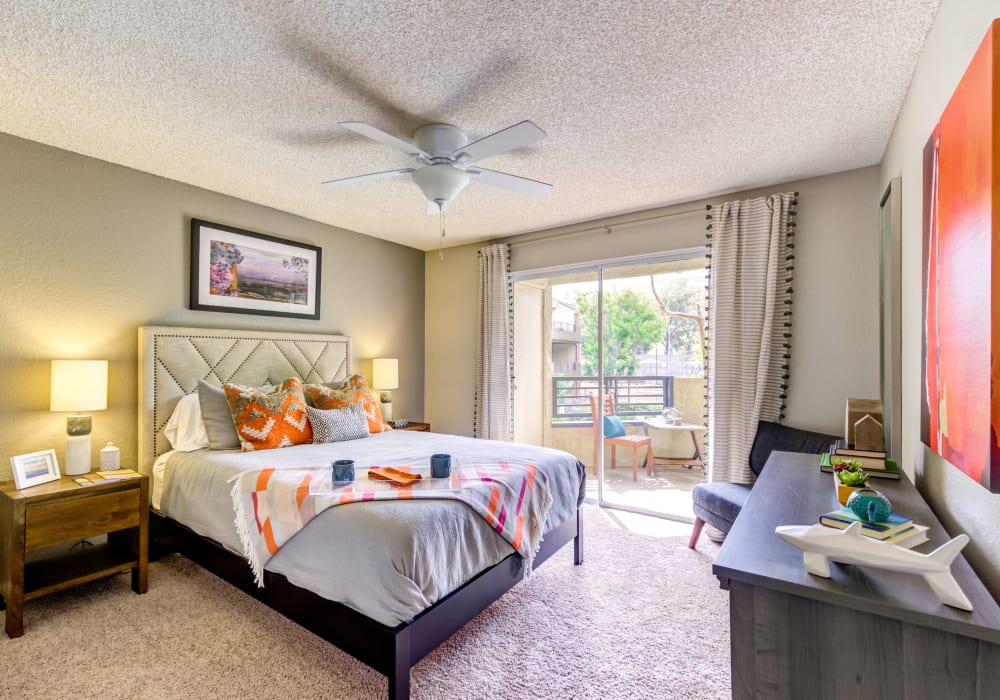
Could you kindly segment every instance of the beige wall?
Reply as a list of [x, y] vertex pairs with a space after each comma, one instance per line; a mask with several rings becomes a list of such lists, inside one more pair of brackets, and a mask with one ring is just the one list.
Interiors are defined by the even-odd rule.
[[545, 355], [546, 319], [551, 329], [551, 302], [546, 306], [546, 300], [550, 298], [545, 288], [526, 283], [514, 284], [514, 402], [518, 409], [514, 414], [514, 442], [536, 445], [543, 445], [543, 418], [546, 406], [543, 389], [545, 385]]
[[425, 386], [424, 415], [434, 431], [469, 436], [473, 434], [476, 359], [475, 351], [478, 323], [478, 251], [482, 243], [446, 249], [443, 261], [438, 259], [437, 251], [425, 254], [426, 333], [425, 338]]
[[[794, 323], [792, 345], [792, 375], [786, 420], [789, 425], [839, 434], [843, 429], [843, 412], [847, 397], [879, 397], [878, 321], [879, 168], [871, 167], [681, 205], [512, 238], [512, 269], [516, 271], [704, 246], [705, 240], [704, 205], [789, 190], [800, 191], [796, 245]], [[478, 271], [474, 246], [446, 250], [446, 260], [441, 265], [433, 253], [427, 253], [427, 387], [426, 413], [433, 425], [471, 426], [471, 416], [464, 418], [471, 404], [475, 367], [476, 290]], [[649, 222], [626, 223], [672, 212], [689, 212]], [[562, 235], [597, 226], [598, 230], [570, 236]], [[548, 241], [526, 241], [549, 235], [558, 236]], [[455, 333], [467, 323], [472, 332]], [[610, 235], [601, 226], [605, 223], [613, 224]]]
[[[401, 388], [393, 394], [398, 416], [419, 419], [423, 412], [424, 259], [421, 252], [119, 166], [9, 136], [0, 133], [0, 238], [3, 242], [3, 269], [0, 281], [0, 385], [5, 389], [0, 411], [0, 444], [5, 454], [0, 461], [0, 479], [9, 478], [9, 456], [54, 447], [62, 464], [65, 444], [65, 415], [48, 412], [50, 358], [109, 359], [108, 410], [94, 413], [94, 453], [110, 439], [122, 448], [122, 465], [134, 465], [137, 451], [137, 326], [148, 324], [332, 332], [354, 336], [356, 368], [369, 373], [372, 356], [399, 357]], [[320, 246], [323, 250], [321, 320], [315, 321], [188, 310], [189, 258], [189, 223], [191, 216]]]
[[907, 96], [883, 159], [880, 176], [881, 189], [887, 188], [890, 178], [902, 177], [902, 350], [903, 464], [911, 474], [915, 471], [917, 485], [951, 533], [966, 532], [972, 539], [965, 553], [995, 596], [1000, 595], [1000, 495], [992, 494], [926, 448], [920, 441], [921, 362], [922, 232], [922, 149], [993, 18], [1000, 16], [1000, 1], [943, 0], [926, 40]]

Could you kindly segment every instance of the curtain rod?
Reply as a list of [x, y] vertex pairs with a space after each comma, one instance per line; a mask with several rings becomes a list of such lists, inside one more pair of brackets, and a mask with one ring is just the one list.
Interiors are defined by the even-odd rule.
[[548, 241], [575, 236], [590, 232], [605, 229], [610, 235], [612, 227], [618, 227], [695, 213], [703, 213], [707, 210], [704, 205], [700, 207], [671, 212], [657, 215], [610, 224], [597, 225], [572, 231], [533, 238], [526, 240], [509, 242], [513, 246], [519, 246]]

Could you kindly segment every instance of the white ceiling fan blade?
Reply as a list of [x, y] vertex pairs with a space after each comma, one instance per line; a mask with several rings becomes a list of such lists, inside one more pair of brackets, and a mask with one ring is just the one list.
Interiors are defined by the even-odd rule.
[[480, 168], [470, 168], [465, 171], [476, 181], [520, 193], [536, 196], [544, 196], [552, 189], [553, 185], [538, 181], [497, 171]]
[[416, 169], [412, 168], [405, 168], [396, 170], [379, 172], [375, 173], [332, 180], [320, 183], [324, 185], [338, 185], [355, 183], [370, 180], [381, 179], [411, 174]]
[[532, 144], [546, 137], [545, 132], [532, 122], [526, 120], [478, 140], [460, 149], [457, 155], [460, 163], [471, 163], [487, 157]]
[[339, 122], [339, 125], [373, 140], [406, 153], [415, 157], [419, 156], [430, 157], [426, 153], [410, 141], [399, 138], [363, 122], [347, 121], [343, 122]]

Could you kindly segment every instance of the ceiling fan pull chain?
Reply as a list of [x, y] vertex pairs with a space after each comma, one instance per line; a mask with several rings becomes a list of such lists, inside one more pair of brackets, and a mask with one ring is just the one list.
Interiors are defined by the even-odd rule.
[[440, 227], [439, 249], [438, 258], [440, 262], [444, 258], [443, 251], [443, 243], [445, 236], [445, 211], [442, 205], [440, 212], [439, 217]]

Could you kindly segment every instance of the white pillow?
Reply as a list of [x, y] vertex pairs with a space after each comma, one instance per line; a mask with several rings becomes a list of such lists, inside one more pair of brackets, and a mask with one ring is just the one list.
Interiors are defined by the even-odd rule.
[[165, 436], [175, 450], [187, 452], [208, 448], [210, 444], [202, 414], [198, 393], [193, 393], [184, 396], [178, 402], [164, 428]]

